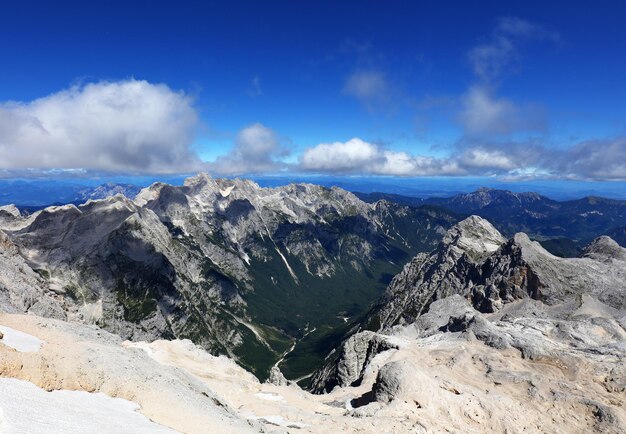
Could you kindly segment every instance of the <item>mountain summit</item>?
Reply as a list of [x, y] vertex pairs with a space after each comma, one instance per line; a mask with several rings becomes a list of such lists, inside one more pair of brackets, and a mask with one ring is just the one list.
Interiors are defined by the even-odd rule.
[[573, 295], [592, 295], [602, 301], [620, 309], [626, 308], [626, 267], [620, 268], [619, 264], [624, 265], [626, 250], [607, 237], [599, 237], [585, 249], [584, 258], [558, 258], [549, 253], [538, 243], [530, 240], [526, 234], [518, 233], [508, 241], [487, 221], [479, 217], [472, 216], [453, 226], [447, 233], [439, 245], [431, 254], [419, 253], [393, 280], [387, 289], [373, 321], [380, 324], [380, 329], [388, 329], [394, 325], [410, 323], [426, 311], [432, 302], [457, 293], [468, 300], [480, 312], [494, 312], [508, 302], [527, 297], [551, 304], [565, 301]]

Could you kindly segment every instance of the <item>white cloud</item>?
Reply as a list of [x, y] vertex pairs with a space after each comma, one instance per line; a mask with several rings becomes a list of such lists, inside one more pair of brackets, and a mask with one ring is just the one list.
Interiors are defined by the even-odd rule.
[[303, 170], [323, 173], [344, 174], [354, 173], [361, 174], [403, 176], [449, 175], [461, 174], [455, 162], [444, 159], [422, 156], [413, 156], [405, 152], [400, 152], [386, 149], [358, 138], [354, 138], [346, 142], [323, 143], [305, 150], [300, 159], [299, 168]]
[[131, 79], [117, 82], [101, 82], [74, 86], [66, 90], [29, 102], [7, 102], [0, 104], [0, 168], [8, 171], [28, 169], [84, 169], [98, 171], [134, 173], [164, 173], [192, 171], [201, 168], [201, 162], [191, 147], [199, 122], [192, 98], [181, 92], [176, 92], [164, 85], [157, 85], [138, 80]]
[[348, 172], [361, 169], [375, 161], [381, 158], [379, 149], [374, 145], [366, 142], [358, 138], [354, 138], [346, 142], [324, 143], [305, 150], [301, 158], [301, 163], [303, 167], [309, 170], [314, 170], [336, 172]]
[[382, 72], [373, 70], [356, 71], [348, 77], [343, 90], [344, 94], [354, 97], [365, 106], [369, 110], [373, 110], [388, 103], [390, 98], [390, 86], [385, 76]]
[[283, 146], [282, 141], [278, 134], [273, 130], [259, 123], [256, 123], [242, 129], [237, 135], [233, 149], [226, 155], [218, 157], [215, 162], [208, 165], [212, 171], [222, 174], [234, 174], [259, 173], [279, 170], [285, 165], [280, 162], [280, 158], [288, 155], [289, 151], [287, 147]]
[[[557, 162], [569, 160], [568, 153], [556, 155], [539, 144], [530, 142], [483, 143], [459, 142], [449, 157], [436, 157], [424, 155], [413, 155], [409, 153], [387, 149], [357, 138], [345, 142], [325, 143], [306, 149], [300, 157], [298, 169], [320, 173], [401, 176], [489, 176], [498, 175], [505, 176], [523, 172], [530, 168], [535, 172], [544, 174], [558, 171]], [[619, 152], [626, 153], [623, 145]]]
[[490, 38], [483, 43], [476, 46], [469, 52], [468, 56], [476, 75], [485, 80], [492, 80], [499, 77], [510, 65], [520, 58], [519, 45], [529, 40], [543, 40], [558, 41], [559, 35], [539, 25], [514, 17], [504, 17], [497, 20], [496, 25]]
[[461, 100], [462, 104], [459, 119], [466, 135], [472, 136], [490, 134], [500, 135], [523, 131], [543, 131], [545, 127], [544, 112], [540, 107], [530, 105], [521, 107], [505, 98], [495, 96], [489, 88], [484, 86], [472, 86]]
[[545, 165], [554, 174], [561, 177], [577, 179], [618, 180], [626, 180], [626, 136], [621, 136], [612, 139], [598, 140], [591, 140], [579, 143], [567, 150], [546, 152]]
[[505, 154], [503, 151], [477, 148], [471, 148], [460, 154], [459, 159], [462, 165], [467, 168], [491, 171], [509, 171], [520, 168], [520, 164], [515, 162], [515, 159], [510, 155]]
[[479, 83], [471, 86], [460, 99], [460, 107], [457, 119], [463, 128], [465, 138], [500, 136], [524, 132], [545, 132], [547, 123], [544, 109], [539, 106], [531, 104], [520, 105], [506, 98], [497, 96], [498, 80], [511, 65], [520, 59], [519, 45], [530, 40], [558, 40], [559, 36], [543, 27], [516, 17], [505, 17], [498, 19], [490, 37], [484, 42], [472, 48], [467, 54]]
[[463, 108], [460, 115], [460, 119], [466, 131], [470, 134], [488, 132], [502, 132], [503, 128], [509, 129], [507, 119], [515, 115], [516, 109], [512, 102], [503, 98], [495, 98], [490, 94], [488, 90], [482, 87], [473, 86], [462, 99]]

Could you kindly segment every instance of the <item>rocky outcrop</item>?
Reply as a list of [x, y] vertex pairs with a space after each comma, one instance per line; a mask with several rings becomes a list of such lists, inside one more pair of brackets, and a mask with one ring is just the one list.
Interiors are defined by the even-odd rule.
[[377, 377], [372, 390], [374, 400], [383, 403], [389, 403], [395, 399], [400, 398], [411, 389], [422, 386], [415, 374], [417, 367], [408, 359], [403, 359], [385, 364], [378, 372]]
[[608, 237], [600, 237], [585, 249], [582, 258], [559, 258], [549, 254], [539, 243], [531, 241], [524, 233], [517, 234], [507, 242], [495, 228], [483, 219], [473, 216], [461, 222], [448, 231], [440, 245], [431, 254], [418, 254], [390, 284], [376, 313], [369, 321], [380, 329], [388, 329], [395, 325], [411, 323], [427, 311], [433, 301], [456, 294], [468, 299], [477, 310], [483, 312], [495, 312], [507, 303], [524, 298], [530, 298], [550, 304], [566, 301], [577, 295], [589, 294], [610, 305], [619, 308], [626, 308], [626, 250], [620, 247]]
[[23, 257], [19, 255], [19, 251], [17, 247], [4, 232], [0, 230], [0, 310], [7, 312], [27, 312], [50, 317], [65, 319], [66, 315], [63, 306], [63, 300], [56, 298], [49, 289], [45, 279], [31, 268]]
[[270, 370], [269, 376], [265, 383], [272, 384], [278, 386], [286, 386], [290, 384], [290, 383], [284, 376], [280, 370], [280, 368], [274, 365]]
[[603, 262], [620, 261], [626, 261], [626, 249], [622, 247], [614, 240], [607, 236], [601, 236], [596, 239], [585, 248], [580, 256]]
[[455, 225], [445, 234], [443, 240], [431, 254], [422, 253], [413, 258], [391, 282], [382, 300], [374, 322], [380, 328], [386, 328], [394, 325], [413, 321], [427, 310], [432, 301], [456, 294], [466, 296], [476, 289], [475, 284], [480, 278], [480, 269], [478, 265], [482, 259], [498, 250], [506, 241], [498, 231], [488, 222], [480, 217], [473, 216]]
[[390, 338], [383, 335], [367, 331], [352, 336], [342, 344], [339, 355], [336, 361], [327, 365], [315, 374], [312, 381], [312, 388], [318, 392], [325, 391], [329, 391], [338, 386], [342, 387], [358, 385], [362, 381], [364, 372], [367, 367], [377, 355], [383, 352], [394, 349], [398, 349], [398, 345]]

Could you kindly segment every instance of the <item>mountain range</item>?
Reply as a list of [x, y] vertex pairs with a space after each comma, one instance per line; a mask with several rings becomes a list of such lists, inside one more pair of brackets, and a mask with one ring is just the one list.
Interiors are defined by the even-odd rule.
[[342, 189], [303, 184], [264, 188], [249, 180], [214, 179], [202, 173], [178, 187], [158, 182], [142, 190], [128, 184], [108, 184], [81, 191], [84, 203], [20, 210], [13, 206], [0, 207], [0, 226], [4, 243], [11, 246], [13, 269], [29, 270], [14, 286], [12, 298], [17, 311], [27, 311], [95, 324], [130, 339], [189, 338], [215, 354], [227, 354], [263, 379], [277, 363], [289, 379], [305, 379], [323, 360], [330, 348], [338, 344], [370, 311], [388, 283], [416, 253], [430, 251], [441, 239], [445, 231], [467, 214], [483, 215], [508, 237], [524, 231], [557, 256], [577, 257], [591, 237], [608, 234], [623, 242], [626, 202], [592, 197], [560, 203], [535, 193], [517, 193], [483, 188], [473, 193], [426, 199], [380, 193], [352, 194]]
[[13, 276], [19, 267], [27, 284], [18, 286], [5, 279], [4, 290], [16, 311], [25, 311], [94, 324], [128, 339], [189, 338], [215, 354], [227, 354], [263, 379], [278, 361], [289, 378], [303, 377], [324, 359], [326, 349], [366, 311], [401, 267], [415, 253], [432, 248], [446, 229], [459, 219], [453, 212], [427, 207], [415, 208], [384, 201], [368, 204], [342, 189], [299, 184], [263, 189], [252, 181], [215, 179], [203, 174], [187, 179], [182, 187], [156, 183], [138, 193], [134, 200], [120, 194], [75, 205], [52, 206], [26, 215], [11, 206], [0, 207], [0, 230], [11, 257], [4, 275]]
[[532, 192], [521, 193], [487, 188], [482, 188], [477, 191], [445, 198], [420, 198], [381, 193], [354, 193], [368, 203], [383, 199], [401, 204], [416, 206], [433, 205], [464, 215], [477, 215], [487, 219], [506, 236], [512, 236], [518, 232], [523, 232], [540, 241], [554, 253], [559, 253], [563, 256], [576, 255], [588, 242], [601, 235], [613, 235], [618, 242], [624, 242], [617, 232], [626, 220], [626, 201], [590, 196], [575, 200], [557, 201]]
[[[358, 196], [342, 189], [300, 183], [266, 189], [249, 180], [216, 179], [201, 173], [178, 186], [156, 182], [130, 198], [111, 188], [102, 191], [103, 198], [26, 212], [14, 206], [0, 206], [0, 383], [22, 396], [40, 393], [27, 387], [97, 391], [136, 402], [152, 421], [181, 432], [200, 432], [208, 425], [225, 432], [303, 431], [392, 432], [625, 432], [626, 420], [626, 250], [606, 235], [573, 241], [575, 250], [566, 258], [553, 255], [536, 240], [545, 228], [560, 234], [609, 232], [618, 238], [624, 233], [620, 202], [589, 198], [573, 203], [552, 201], [538, 195], [486, 190], [446, 199], [410, 203], [405, 197]], [[533, 223], [536, 233], [498, 231], [498, 222], [509, 230]], [[464, 213], [473, 208], [495, 215], [493, 220]], [[582, 222], [597, 218], [595, 227], [584, 229]], [[54, 408], [79, 405], [55, 402]]]
[[[498, 229], [510, 237], [521, 230], [539, 241], [551, 252], [560, 256], [576, 256], [589, 241], [600, 235], [611, 236], [622, 245], [626, 245], [625, 237], [619, 233], [625, 215], [626, 201], [595, 196], [587, 196], [577, 199], [557, 200], [532, 192], [519, 192], [484, 187], [470, 193], [458, 193], [447, 196], [439, 196], [443, 193], [428, 190], [420, 191], [418, 196], [389, 193], [377, 192], [359, 193], [359, 186], [366, 187], [370, 191], [374, 186], [339, 179], [335, 180], [365, 202], [373, 203], [383, 199], [398, 204], [410, 206], [437, 206], [462, 215], [479, 215], [492, 221]], [[132, 200], [143, 188], [136, 184], [111, 182], [102, 185], [88, 186], [69, 182], [33, 183], [15, 181], [4, 184], [0, 196], [0, 204], [13, 202], [22, 212], [31, 213], [51, 205], [75, 204], [79, 205], [90, 199], [101, 199], [121, 193]], [[260, 178], [263, 185], [274, 187], [284, 186], [286, 182], [270, 178]], [[327, 179], [313, 178], [322, 185], [331, 185]], [[175, 182], [183, 182], [176, 177]]]

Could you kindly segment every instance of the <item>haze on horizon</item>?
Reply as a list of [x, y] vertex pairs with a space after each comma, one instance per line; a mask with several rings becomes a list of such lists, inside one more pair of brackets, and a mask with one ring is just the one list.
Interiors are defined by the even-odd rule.
[[1, 55], [8, 60], [0, 72], [0, 177], [7, 179], [136, 176], [164, 177], [201, 171], [223, 176], [343, 176], [407, 178], [484, 180], [484, 184], [530, 182], [592, 182], [601, 192], [605, 185], [626, 180], [626, 60], [619, 53], [626, 52], [626, 8], [617, 2], [605, 2], [591, 8], [584, 2], [504, 4], [500, 2], [457, 3], [353, 2], [279, 3], [234, 2], [227, 5], [204, 5], [193, 2], [170, 4], [138, 1], [76, 4], [25, 1], [0, 5]]

